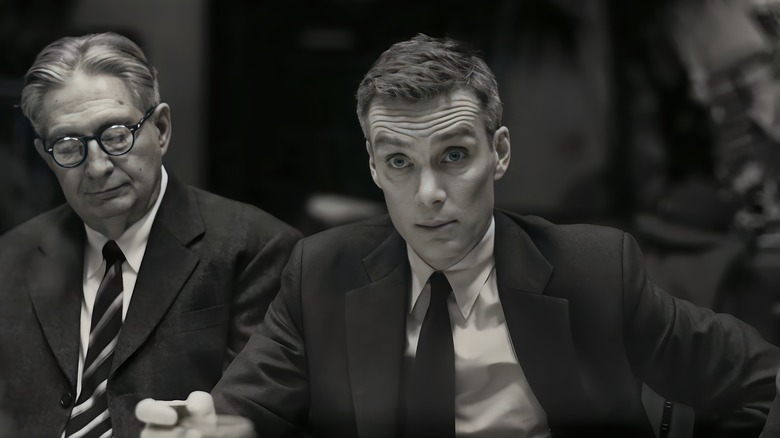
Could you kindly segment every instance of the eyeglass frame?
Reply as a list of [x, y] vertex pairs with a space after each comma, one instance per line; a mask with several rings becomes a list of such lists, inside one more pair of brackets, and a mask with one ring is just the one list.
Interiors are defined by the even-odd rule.
[[[136, 138], [136, 133], [142, 126], [145, 121], [152, 115], [159, 105], [156, 105], [148, 110], [140, 120], [139, 122], [129, 125], [117, 124], [106, 126], [93, 135], [76, 137], [70, 136], [65, 136], [57, 138], [50, 146], [46, 146], [46, 142], [41, 138], [43, 150], [51, 156], [53, 161], [59, 166], [63, 168], [75, 168], [82, 164], [86, 159], [88, 155], [88, 144], [90, 140], [95, 140], [102, 151], [110, 156], [121, 156], [130, 152], [134, 146]], [[84, 147], [84, 154], [81, 160], [74, 164], [69, 166], [64, 165], [58, 162], [54, 155], [53, 149], [55, 144], [66, 139], [78, 140]], [[103, 144], [100, 138], [105, 131], [118, 127], [124, 127], [131, 131], [132, 141], [130, 147], [125, 151], [117, 154], [109, 152]]]

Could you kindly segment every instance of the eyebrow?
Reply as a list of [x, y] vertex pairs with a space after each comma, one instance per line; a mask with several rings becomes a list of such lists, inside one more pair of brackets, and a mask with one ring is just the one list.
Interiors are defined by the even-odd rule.
[[374, 147], [378, 148], [381, 146], [385, 146], [408, 147], [409, 143], [397, 137], [384, 133], [380, 133], [374, 140]]
[[[445, 132], [433, 134], [431, 137], [433, 141], [440, 142], [446, 142], [458, 138], [467, 137], [476, 138], [477, 136], [475, 131], [472, 126], [460, 124], [454, 128]], [[374, 147], [378, 148], [381, 145], [387, 146], [408, 147], [409, 143], [397, 137], [383, 133], [378, 134], [373, 143]]]
[[476, 133], [471, 126], [461, 124], [453, 129], [439, 134], [434, 134], [431, 139], [438, 142], [444, 142], [452, 140], [456, 138], [469, 137], [476, 138]]

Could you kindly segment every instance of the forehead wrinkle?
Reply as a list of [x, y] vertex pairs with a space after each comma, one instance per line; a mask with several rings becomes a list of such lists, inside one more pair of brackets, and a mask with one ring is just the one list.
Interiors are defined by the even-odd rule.
[[[457, 113], [444, 118], [439, 118], [424, 124], [418, 123], [398, 123], [388, 120], [378, 121], [372, 125], [373, 129], [377, 134], [377, 140], [382, 130], [390, 131], [407, 137], [416, 138], [435, 136], [437, 132], [447, 130], [459, 124], [472, 124], [476, 118], [470, 114]], [[469, 129], [472, 133], [474, 129]]]
[[422, 112], [417, 108], [410, 107], [392, 108], [373, 107], [369, 112], [369, 116], [377, 118], [380, 120], [391, 119], [399, 123], [423, 123], [456, 113], [462, 112], [479, 114], [479, 108], [475, 105], [460, 105], [434, 111]]
[[[396, 99], [384, 99], [374, 102], [369, 108], [367, 115], [369, 122], [369, 130], [374, 134], [374, 144], [378, 141], [397, 144], [404, 141], [409, 142], [422, 138], [430, 137], [439, 131], [446, 130], [460, 123], [475, 125], [480, 119], [480, 106], [470, 94], [457, 93], [449, 96], [442, 96], [429, 100], [415, 102], [411, 103]], [[470, 131], [475, 132], [476, 127], [472, 126]]]
[[52, 126], [46, 131], [53, 131], [57, 129], [90, 129], [106, 122], [123, 120], [128, 117], [127, 110], [136, 109], [130, 91], [120, 78], [109, 75], [93, 75], [78, 73], [65, 83], [46, 92], [43, 97], [42, 104], [43, 115], [41, 119], [43, 127], [47, 124]]
[[406, 148], [410, 147], [410, 142], [411, 141], [404, 139], [410, 137], [403, 132], [393, 129], [393, 126], [378, 126], [379, 130], [374, 140], [374, 144], [377, 149], [382, 149], [383, 146], [388, 147], [392, 146]]
[[468, 137], [473, 138], [477, 138], [477, 133], [473, 124], [469, 123], [465, 120], [461, 120], [444, 129], [431, 135], [431, 142], [443, 142], [459, 138]]
[[465, 106], [470, 106], [478, 109], [480, 106], [474, 97], [469, 93], [456, 92], [455, 94], [448, 96], [440, 96], [425, 100], [412, 101], [408, 101], [401, 98], [389, 98], [383, 97], [376, 100], [369, 106], [368, 113], [378, 109], [404, 111], [427, 112], [434, 112], [448, 108], [446, 107]]
[[57, 117], [57, 122], [52, 124], [48, 136], [55, 136], [61, 131], [66, 134], [70, 131], [81, 129], [93, 129], [101, 126], [107, 123], [117, 121], [121, 117], [115, 113], [118, 108], [104, 108], [96, 110], [85, 116], [83, 112], [92, 110], [93, 105], [79, 105], [86, 107]]

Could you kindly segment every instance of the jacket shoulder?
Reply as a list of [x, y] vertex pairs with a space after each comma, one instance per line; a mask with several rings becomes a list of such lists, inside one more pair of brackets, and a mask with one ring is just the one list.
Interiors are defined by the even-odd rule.
[[259, 236], [262, 240], [284, 238], [296, 241], [302, 237], [301, 232], [269, 213], [256, 206], [230, 199], [221, 196], [192, 186], [188, 186], [188, 191], [200, 208], [202, 217], [208, 229], [213, 230], [217, 229], [229, 233], [249, 233]]
[[556, 224], [538, 216], [530, 215], [521, 215], [502, 211], [501, 213], [505, 215], [526, 231], [533, 240], [542, 242], [546, 240], [551, 240], [563, 245], [569, 245], [594, 244], [600, 242], [617, 240], [621, 241], [625, 232], [622, 230], [608, 226], [588, 224]]
[[362, 258], [375, 249], [395, 231], [389, 216], [386, 214], [352, 223], [338, 226], [304, 238], [302, 243], [308, 255], [328, 258], [336, 256], [340, 257], [349, 254], [355, 254]]
[[621, 263], [625, 232], [619, 229], [607, 226], [586, 224], [556, 224], [537, 216], [501, 212], [528, 234], [536, 247], [549, 262], [558, 268], [566, 265], [575, 266], [594, 266], [600, 264], [606, 264]]
[[19, 247], [40, 240], [42, 234], [55, 227], [59, 226], [72, 218], [75, 214], [67, 203], [65, 203], [52, 209], [42, 213], [18, 225], [0, 236], [0, 251], [4, 251], [8, 249], [12, 250]]

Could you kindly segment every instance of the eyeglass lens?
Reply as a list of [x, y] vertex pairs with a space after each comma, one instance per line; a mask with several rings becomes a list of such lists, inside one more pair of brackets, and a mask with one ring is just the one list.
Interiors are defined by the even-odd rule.
[[[111, 126], [100, 134], [99, 141], [103, 147], [105, 152], [111, 155], [120, 155], [128, 151], [133, 146], [133, 133], [127, 126]], [[67, 137], [60, 140], [54, 144], [52, 149], [55, 160], [60, 164], [65, 166], [78, 164], [84, 157], [86, 145], [85, 142], [77, 138]]]

